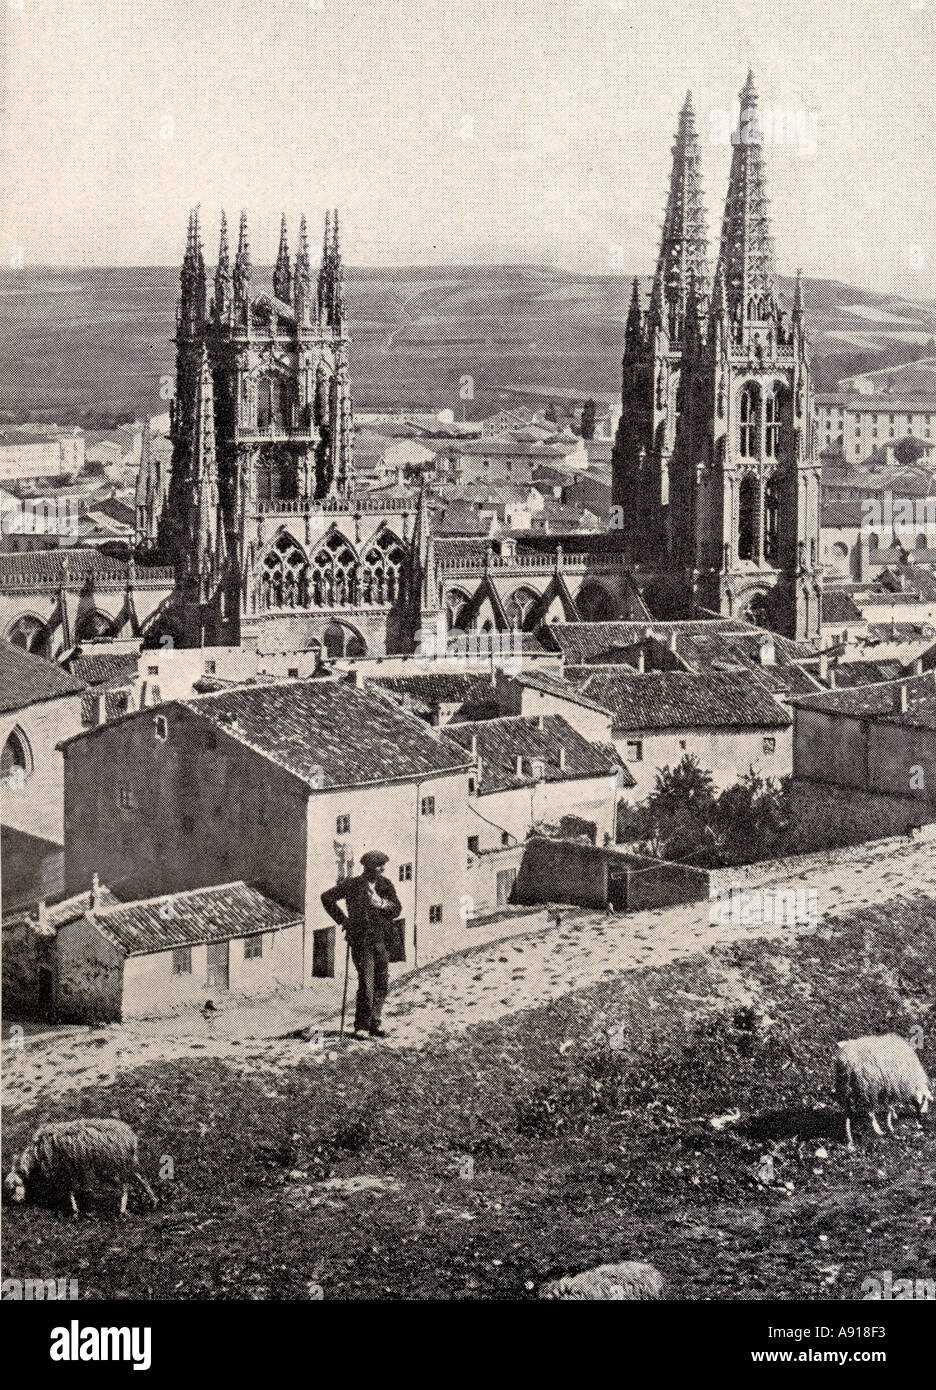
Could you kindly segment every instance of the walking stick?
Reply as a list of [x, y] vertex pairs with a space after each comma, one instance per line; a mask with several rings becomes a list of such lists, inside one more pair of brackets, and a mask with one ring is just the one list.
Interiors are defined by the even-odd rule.
[[346, 952], [343, 993], [341, 1013], [339, 1040], [343, 1039], [344, 1034], [348, 986], [348, 973], [350, 950], [350, 941], [346, 941]]

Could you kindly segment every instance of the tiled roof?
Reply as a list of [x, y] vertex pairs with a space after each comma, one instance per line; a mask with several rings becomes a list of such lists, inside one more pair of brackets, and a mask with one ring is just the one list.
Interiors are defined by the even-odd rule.
[[711, 619], [668, 622], [640, 621], [617, 621], [586, 623], [549, 624], [545, 629], [547, 647], [563, 653], [567, 662], [577, 664], [599, 661], [603, 655], [615, 648], [628, 647], [651, 635], [666, 641], [670, 633], [682, 635], [751, 630], [735, 619]]
[[411, 701], [427, 710], [433, 710], [444, 704], [456, 704], [469, 714], [481, 707], [496, 707], [495, 689], [488, 674], [445, 673], [373, 678], [370, 683]]
[[834, 588], [823, 590], [821, 601], [821, 622], [826, 623], [843, 623], [847, 624], [863, 621], [861, 612], [850, 595]]
[[52, 550], [39, 550], [0, 555], [0, 589], [6, 579], [22, 578], [48, 582], [60, 580], [66, 563], [70, 579], [79, 578], [94, 573], [126, 572], [126, 562], [101, 554], [96, 548], [63, 548]]
[[[823, 714], [872, 719], [881, 722], [936, 731], [936, 684], [930, 673], [900, 681], [860, 686], [845, 690], [835, 690], [797, 700], [797, 708], [815, 711]], [[901, 688], [906, 691], [907, 710], [900, 712]]]
[[[823, 501], [820, 513], [820, 526], [827, 528], [842, 528], [861, 527], [864, 517], [861, 498], [839, 500]], [[848, 486], [848, 482], [843, 482], [841, 486]]]
[[142, 955], [175, 947], [221, 941], [283, 928], [301, 921], [301, 914], [274, 901], [255, 888], [238, 882], [185, 891], [105, 908], [94, 913], [94, 919], [100, 931], [125, 955]]
[[790, 717], [754, 673], [745, 671], [629, 673], [604, 669], [585, 677], [582, 690], [611, 712], [615, 731], [673, 728], [764, 728], [785, 726], [791, 723]]
[[879, 582], [882, 586], [897, 588], [901, 583], [905, 583], [922, 598], [928, 601], [936, 600], [936, 576], [925, 566], [898, 561], [893, 567], [880, 575]]
[[878, 661], [855, 661], [841, 662], [829, 669], [834, 671], [835, 689], [849, 688], [876, 683], [891, 682], [901, 679], [904, 674], [904, 664], [895, 659]]
[[926, 623], [919, 623], [895, 621], [887, 622], [869, 623], [867, 631], [868, 640], [879, 643], [888, 643], [896, 640], [908, 642], [932, 640], [934, 634], [933, 625]]
[[588, 708], [606, 713], [603, 706], [586, 696], [572, 683], [560, 677], [544, 672], [531, 672], [512, 677], [517, 683], [570, 701]]
[[313, 787], [367, 785], [391, 779], [408, 779], [463, 768], [467, 761], [457, 744], [429, 732], [417, 717], [407, 714], [381, 695], [351, 688], [346, 683], [316, 679], [242, 687], [179, 703], [223, 732], [270, 759]]
[[0, 640], [0, 713], [20, 709], [35, 703], [81, 693], [85, 688], [83, 683], [64, 671], [60, 667], [5, 640]]
[[74, 677], [92, 686], [118, 677], [134, 677], [137, 672], [139, 659], [137, 653], [117, 652], [73, 656], [67, 663], [68, 670]]
[[[516, 757], [544, 762], [544, 779], [550, 783], [611, 775], [619, 769], [619, 757], [612, 745], [587, 741], [560, 715], [543, 716], [541, 728], [538, 717], [512, 716], [448, 725], [447, 732], [465, 748], [470, 751], [473, 734], [477, 739], [477, 749], [481, 764], [480, 792], [484, 794], [531, 785], [534, 779], [529, 769], [518, 775], [516, 771]], [[559, 767], [559, 748], [565, 749], [565, 766]], [[617, 775], [629, 776], [626, 769], [620, 769]], [[629, 786], [635, 785], [631, 778], [621, 784]]]

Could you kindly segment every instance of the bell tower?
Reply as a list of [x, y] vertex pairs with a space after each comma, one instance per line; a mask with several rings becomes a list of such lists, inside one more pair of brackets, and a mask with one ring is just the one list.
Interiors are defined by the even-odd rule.
[[753, 77], [750, 73], [742, 90], [713, 291], [704, 326], [689, 325], [683, 344], [670, 508], [670, 568], [682, 576], [686, 605], [753, 620], [798, 641], [819, 635], [821, 580], [819, 561], [820, 468], [815, 455], [810, 396], [811, 385], [801, 280], [798, 275], [791, 316], [780, 305], [765, 183], [761, 128]]

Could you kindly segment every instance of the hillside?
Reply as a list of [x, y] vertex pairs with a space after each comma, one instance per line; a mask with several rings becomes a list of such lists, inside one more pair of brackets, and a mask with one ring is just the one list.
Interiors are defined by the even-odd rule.
[[[831, 1060], [837, 1039], [869, 1032], [923, 1030], [923, 1061], [933, 1073], [932, 1004], [936, 982], [936, 901], [918, 896], [828, 919], [815, 936], [742, 940], [660, 966], [627, 971], [528, 1009], [399, 1049], [351, 1044], [272, 1072], [196, 1054], [126, 1070], [111, 1087], [95, 1083], [94, 1037], [86, 1041], [86, 1088], [9, 1115], [4, 1131], [4, 1161], [42, 1119], [113, 1113], [131, 1121], [144, 1137], [144, 1168], [163, 1167], [158, 1211], [135, 1211], [119, 1226], [95, 1212], [75, 1223], [35, 1206], [5, 1212], [5, 1276], [78, 1276], [80, 1298], [231, 1299], [524, 1299], [546, 1278], [619, 1258], [647, 1257], [661, 1269], [674, 1299], [854, 1299], [870, 1271], [891, 1270], [894, 1279], [936, 1277], [932, 1216], [936, 1128], [905, 1115], [892, 1139], [858, 1135], [856, 1151], [847, 1152], [831, 1094]], [[738, 1109], [738, 1123], [711, 1123]]]
[[[349, 268], [347, 281], [355, 404], [364, 410], [391, 406], [451, 408], [477, 418], [512, 393], [614, 399], [619, 389], [620, 361], [631, 276], [583, 276], [544, 266]], [[161, 381], [172, 376], [176, 268], [149, 268], [0, 271], [0, 383], [0, 413], [43, 412], [61, 422], [86, 410], [156, 414], [166, 410]], [[805, 292], [819, 388], [825, 388], [840, 376], [924, 355], [927, 342], [936, 332], [936, 303], [913, 303], [827, 280], [806, 280]], [[466, 375], [474, 380], [474, 400], [463, 401], [458, 388]], [[270, 272], [259, 270], [257, 281], [267, 281]]]

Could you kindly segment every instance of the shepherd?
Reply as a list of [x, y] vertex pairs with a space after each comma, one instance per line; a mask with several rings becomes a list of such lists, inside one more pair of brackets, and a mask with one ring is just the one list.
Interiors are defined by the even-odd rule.
[[[371, 850], [362, 855], [363, 874], [344, 879], [323, 894], [320, 900], [330, 917], [344, 929], [358, 979], [353, 1037], [357, 1039], [387, 1036], [380, 1023], [389, 981], [389, 960], [387, 936], [390, 924], [400, 917], [402, 908], [394, 886], [381, 872], [390, 857], [382, 852]], [[345, 911], [338, 905], [345, 902]]]

